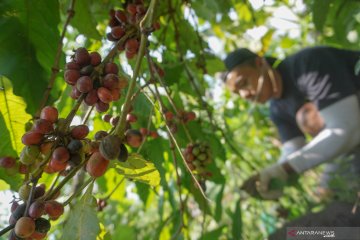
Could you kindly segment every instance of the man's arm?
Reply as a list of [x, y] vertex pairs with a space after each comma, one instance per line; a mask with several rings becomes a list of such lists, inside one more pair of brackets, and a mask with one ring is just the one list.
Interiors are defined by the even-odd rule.
[[287, 156], [285, 160], [297, 173], [301, 173], [326, 161], [333, 159], [342, 154], [347, 152], [360, 143], [360, 113], [358, 99], [354, 94], [350, 96], [340, 100], [321, 110], [320, 113], [325, 121], [326, 127], [309, 143], [299, 150]]

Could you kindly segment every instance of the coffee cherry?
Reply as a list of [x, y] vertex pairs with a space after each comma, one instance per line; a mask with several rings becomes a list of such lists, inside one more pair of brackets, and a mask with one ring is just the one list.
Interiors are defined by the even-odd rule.
[[149, 135], [153, 138], [155, 139], [159, 137], [159, 134], [155, 131], [150, 131]]
[[121, 95], [120, 89], [116, 88], [112, 89], [111, 90], [112, 100], [115, 101], [119, 100]]
[[41, 240], [45, 238], [47, 234], [48, 233], [40, 233], [35, 230], [35, 231], [30, 237], [30, 239], [35, 240]]
[[41, 233], [46, 233], [50, 230], [51, 226], [50, 221], [44, 218], [39, 218], [35, 220], [35, 231]]
[[23, 144], [28, 146], [31, 145], [36, 145], [40, 143], [44, 135], [38, 132], [32, 131], [30, 131], [26, 133], [22, 136], [22, 142]]
[[84, 66], [90, 64], [91, 60], [90, 54], [88, 52], [85, 48], [79, 48], [75, 51], [75, 55], [74, 58], [75, 62], [81, 66]]
[[186, 122], [190, 121], [195, 120], [196, 116], [195, 112], [191, 111], [190, 112], [186, 112], [184, 117], [184, 121]]
[[147, 136], [149, 132], [148, 129], [144, 128], [140, 128], [139, 130], [143, 137]]
[[83, 160], [82, 156], [78, 153], [73, 153], [75, 154], [71, 154], [70, 158], [68, 162], [68, 163], [71, 167], [75, 167], [79, 165], [82, 161]]
[[110, 124], [115, 127], [117, 124], [120, 118], [119, 116], [115, 116], [110, 119]]
[[109, 104], [107, 103], [101, 102], [103, 101], [98, 101], [95, 105], [97, 111], [100, 112], [104, 112], [108, 110], [109, 108]]
[[80, 68], [79, 64], [75, 63], [77, 62], [72, 61], [67, 63], [66, 62], [65, 69], [67, 70], [71, 70], [69, 69], [74, 70], [80, 70]]
[[115, 63], [109, 62], [105, 64], [104, 70], [105, 74], [117, 74], [119, 70], [117, 65]]
[[82, 67], [80, 71], [80, 73], [83, 77], [84, 75], [86, 76], [90, 76], [94, 69], [95, 68], [91, 65], [87, 65], [87, 66]]
[[112, 101], [112, 97], [111, 93], [108, 89], [104, 87], [100, 87], [97, 91], [98, 98], [104, 103], [110, 103]]
[[131, 113], [128, 113], [126, 117], [126, 121], [130, 123], [135, 123], [137, 120], [137, 116]]
[[29, 170], [28, 166], [22, 163], [20, 163], [19, 166], [18, 170], [20, 174], [25, 174], [29, 172]]
[[138, 49], [139, 45], [139, 43], [137, 39], [132, 38], [132, 39], [127, 40], [125, 44], [125, 48], [127, 52], [132, 53], [136, 53]]
[[139, 147], [141, 145], [143, 138], [142, 139], [142, 135], [138, 130], [132, 129], [128, 129], [125, 134], [126, 138], [126, 143], [132, 147]]
[[90, 55], [90, 63], [92, 66], [96, 66], [100, 64], [101, 62], [101, 55], [97, 52], [91, 52]]
[[80, 74], [79, 70], [69, 69], [70, 70], [66, 70], [64, 74], [64, 78], [67, 84], [68, 83], [70, 85], [75, 85], [77, 80], [79, 79], [81, 75]]
[[16, 223], [14, 231], [15, 231], [16, 236], [20, 237], [21, 238], [26, 238], [31, 236], [35, 230], [35, 221], [29, 217], [21, 217]]
[[118, 10], [116, 11], [115, 12], [114, 16], [119, 22], [123, 23], [126, 23], [127, 21], [127, 17], [124, 11]]
[[86, 165], [86, 170], [89, 174], [91, 176], [95, 178], [99, 177], [103, 175], [107, 169], [109, 162], [110, 161], [106, 159], [98, 152], [94, 152], [91, 156]]
[[16, 221], [21, 218], [24, 214], [26, 208], [26, 204], [24, 202], [23, 204], [19, 205], [12, 214], [12, 216], [15, 220]]
[[19, 203], [18, 202], [14, 200], [12, 203], [11, 208], [11, 213], [15, 213], [14, 212], [17, 208], [19, 205]]
[[165, 119], [168, 121], [169, 121], [173, 120], [174, 116], [174, 114], [170, 111], [166, 111], [164, 115], [165, 115]]
[[97, 95], [97, 90], [95, 89], [93, 89], [89, 91], [84, 100], [85, 103], [89, 106], [93, 106], [99, 99]]
[[34, 201], [30, 206], [29, 211], [28, 213], [30, 217], [35, 219], [41, 217], [44, 213], [45, 215], [45, 203], [42, 201]]
[[71, 132], [71, 136], [75, 139], [83, 139], [88, 135], [89, 131], [89, 130], [88, 126], [87, 126], [83, 124], [82, 125], [74, 126], [76, 127], [72, 128]]
[[53, 142], [45, 142], [41, 144], [40, 147], [40, 152], [45, 155], [49, 154], [50, 152], [51, 154], [52, 145], [53, 147]]
[[4, 168], [13, 168], [11, 167], [15, 166], [16, 162], [15, 158], [8, 156], [6, 157], [4, 157], [0, 158], [0, 166]]
[[109, 135], [105, 137], [101, 141], [99, 149], [101, 154], [105, 159], [110, 160], [116, 159], [118, 157], [120, 150], [121, 139], [118, 136], [114, 135]]
[[69, 144], [68, 143], [67, 148], [71, 154], [73, 154], [78, 153], [83, 146], [82, 142], [80, 140], [74, 139], [72, 140], [71, 140]]
[[110, 90], [113, 89], [118, 88], [119, 83], [119, 79], [117, 75], [112, 73], [109, 73], [104, 77], [103, 82], [103, 86], [108, 89]]
[[81, 93], [76, 87], [77, 86], [72, 86], [72, 90], [70, 94], [70, 97], [74, 99], [78, 99], [80, 97]]
[[67, 162], [69, 161], [64, 162], [56, 161], [58, 160], [51, 159], [48, 166], [49, 168], [49, 173], [58, 172], [65, 170], [67, 166]]
[[63, 163], [69, 160], [70, 155], [68, 149], [62, 146], [61, 147], [57, 147], [54, 151], [52, 155], [52, 159], [59, 162]]
[[82, 76], [77, 80], [76, 87], [78, 91], [82, 93], [86, 93], [93, 89], [93, 84], [91, 78], [88, 76]]
[[110, 122], [110, 119], [113, 117], [109, 114], [106, 114], [102, 116], [102, 120], [106, 122]]
[[130, 52], [126, 51], [125, 54], [126, 58], [130, 60], [130, 59], [134, 58], [134, 57], [136, 54], [136, 52]]
[[128, 4], [126, 8], [127, 12], [131, 14], [131, 15], [135, 15], [137, 12], [137, 8], [135, 4], [130, 4], [132, 3]]
[[108, 136], [108, 133], [105, 131], [99, 130], [101, 131], [96, 132], [94, 137], [95, 139], [95, 140], [99, 141], [103, 139], [104, 137]]
[[47, 120], [43, 119], [39, 119], [37, 120], [36, 120], [34, 125], [33, 127], [33, 131], [38, 132], [42, 134], [48, 134], [55, 130], [54, 129], [53, 124]]
[[24, 200], [25, 202], [28, 198], [31, 190], [31, 186], [27, 185], [22, 185], [19, 190], [18, 192], [20, 199]]
[[50, 200], [45, 203], [45, 211], [49, 216], [51, 219], [55, 219], [62, 215], [64, 212], [64, 206], [60, 203], [54, 200]]
[[116, 26], [112, 27], [111, 31], [111, 35], [116, 39], [119, 39], [125, 35], [125, 31], [123, 27], [119, 26]]
[[120, 147], [120, 152], [117, 159], [121, 162], [125, 162], [128, 158], [128, 151], [125, 145], [123, 144], [121, 144]]
[[41, 185], [36, 186], [34, 192], [34, 199], [36, 199], [43, 196], [45, 193], [45, 185], [43, 184], [39, 184]]
[[58, 110], [56, 108], [49, 106], [47, 106], [42, 109], [40, 116], [41, 119], [44, 119], [52, 123], [55, 123], [58, 119]]

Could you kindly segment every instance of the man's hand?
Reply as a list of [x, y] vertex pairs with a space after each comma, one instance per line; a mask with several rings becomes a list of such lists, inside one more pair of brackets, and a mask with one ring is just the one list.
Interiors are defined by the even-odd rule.
[[288, 178], [288, 174], [287, 173], [281, 164], [274, 164], [262, 170], [259, 174], [259, 181], [256, 182], [256, 186], [257, 190], [262, 198], [272, 200], [277, 199], [282, 196], [283, 192], [283, 188]]
[[258, 198], [272, 200], [277, 199], [281, 196], [283, 192], [283, 188], [288, 177], [288, 175], [280, 164], [274, 164], [264, 169], [257, 174], [252, 176], [243, 183], [241, 189], [244, 190], [253, 197]]

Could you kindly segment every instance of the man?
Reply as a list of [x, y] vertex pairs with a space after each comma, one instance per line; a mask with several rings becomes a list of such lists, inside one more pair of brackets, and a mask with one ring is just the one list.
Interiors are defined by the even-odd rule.
[[[283, 60], [280, 64], [276, 65], [268, 62], [263, 58], [244, 48], [236, 50], [228, 55], [224, 61], [228, 71], [226, 78], [226, 84], [230, 90], [248, 100], [263, 103], [270, 101], [270, 110], [271, 118], [278, 129], [283, 146], [282, 157], [278, 162], [260, 171], [258, 179], [256, 177], [256, 189], [263, 199], [278, 199], [282, 194], [282, 189], [273, 189], [269, 187], [271, 180], [276, 179], [286, 181], [290, 175], [298, 174], [350, 151], [360, 143], [360, 114], [359, 105], [356, 94], [360, 87], [360, 77], [354, 73], [355, 65], [360, 56], [360, 52], [344, 50], [328, 47], [314, 47], [305, 49]], [[307, 100], [314, 103], [323, 119], [325, 126], [313, 140], [306, 144], [304, 135], [296, 124], [296, 113]]]

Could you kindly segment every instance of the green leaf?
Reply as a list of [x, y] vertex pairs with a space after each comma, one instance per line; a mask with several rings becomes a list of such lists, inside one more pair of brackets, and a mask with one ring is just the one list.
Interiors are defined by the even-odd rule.
[[[4, 122], [1, 122], [0, 129], [5, 131], [1, 131], [0, 140], [0, 155], [4, 154], [5, 155], [10, 154], [8, 155], [15, 156], [11, 149], [15, 150], [19, 155], [23, 147], [21, 140], [22, 136], [25, 132], [25, 126], [24, 124], [30, 120], [31, 116], [25, 112], [26, 104], [22, 98], [14, 95], [13, 90], [11, 84], [8, 79], [0, 76], [0, 86], [3, 90], [0, 91], [0, 112], [3, 118]], [[5, 126], [2, 124], [5, 123]], [[11, 148], [7, 147], [11, 146]], [[5, 133], [8, 132], [8, 134]]]
[[332, 0], [315, 0], [312, 6], [313, 16], [313, 21], [317, 30], [321, 32], [323, 31], [323, 27], [326, 21], [327, 16]]
[[59, 4], [57, 0], [29, 0], [25, 1], [11, 1], [15, 8], [19, 10], [19, 19], [24, 26], [28, 34], [29, 39], [36, 50], [36, 55], [38, 60], [42, 66], [44, 68], [50, 72], [52, 66], [53, 66], [58, 45], [60, 37], [60, 34], [58, 29], [58, 25], [60, 21]]
[[134, 180], [143, 182], [151, 186], [155, 187], [159, 185], [160, 181], [160, 175], [158, 171], [153, 163], [145, 160], [141, 155], [132, 152], [126, 162], [118, 162], [118, 160], [115, 164], [115, 168], [119, 174], [123, 175], [126, 177]]
[[206, 233], [205, 234], [201, 236], [200, 240], [216, 240], [221, 239], [220, 236], [222, 235], [224, 227], [225, 228], [227, 227], [224, 225], [222, 226], [221, 226], [217, 228], [216, 229]]
[[0, 28], [2, 32], [0, 36], [0, 75], [6, 76], [12, 83], [14, 88], [14, 94], [18, 96], [22, 96], [27, 104], [27, 113], [35, 113], [43, 96], [43, 93], [47, 85], [47, 80], [45, 72], [39, 63], [36, 57], [36, 53], [34, 48], [30, 42], [26, 31], [18, 19], [12, 16], [8, 16], [0, 19]]
[[240, 199], [236, 202], [236, 206], [235, 211], [232, 217], [233, 222], [232, 227], [232, 235], [233, 239], [242, 239], [242, 219]]
[[136, 233], [134, 228], [127, 225], [123, 225], [117, 224], [115, 230], [115, 231], [113, 235], [113, 239], [136, 239]]
[[97, 236], [100, 231], [100, 227], [95, 208], [93, 205], [93, 195], [92, 197], [93, 182], [86, 191], [84, 195], [81, 199], [71, 210], [68, 218], [64, 226], [62, 238], [60, 239], [65, 240], [73, 239], [76, 240], [96, 240]]
[[83, 34], [87, 37], [92, 38], [97, 40], [101, 40], [101, 36], [97, 30], [96, 29], [96, 22], [92, 15], [94, 15], [93, 14], [90, 9], [91, 5], [87, 0], [77, 0], [75, 3], [75, 13], [74, 17], [71, 22], [71, 25], [77, 28], [81, 34]]
[[225, 185], [222, 185], [220, 190], [216, 197], [216, 203], [215, 214], [214, 218], [218, 223], [221, 219], [222, 215], [222, 201]]

